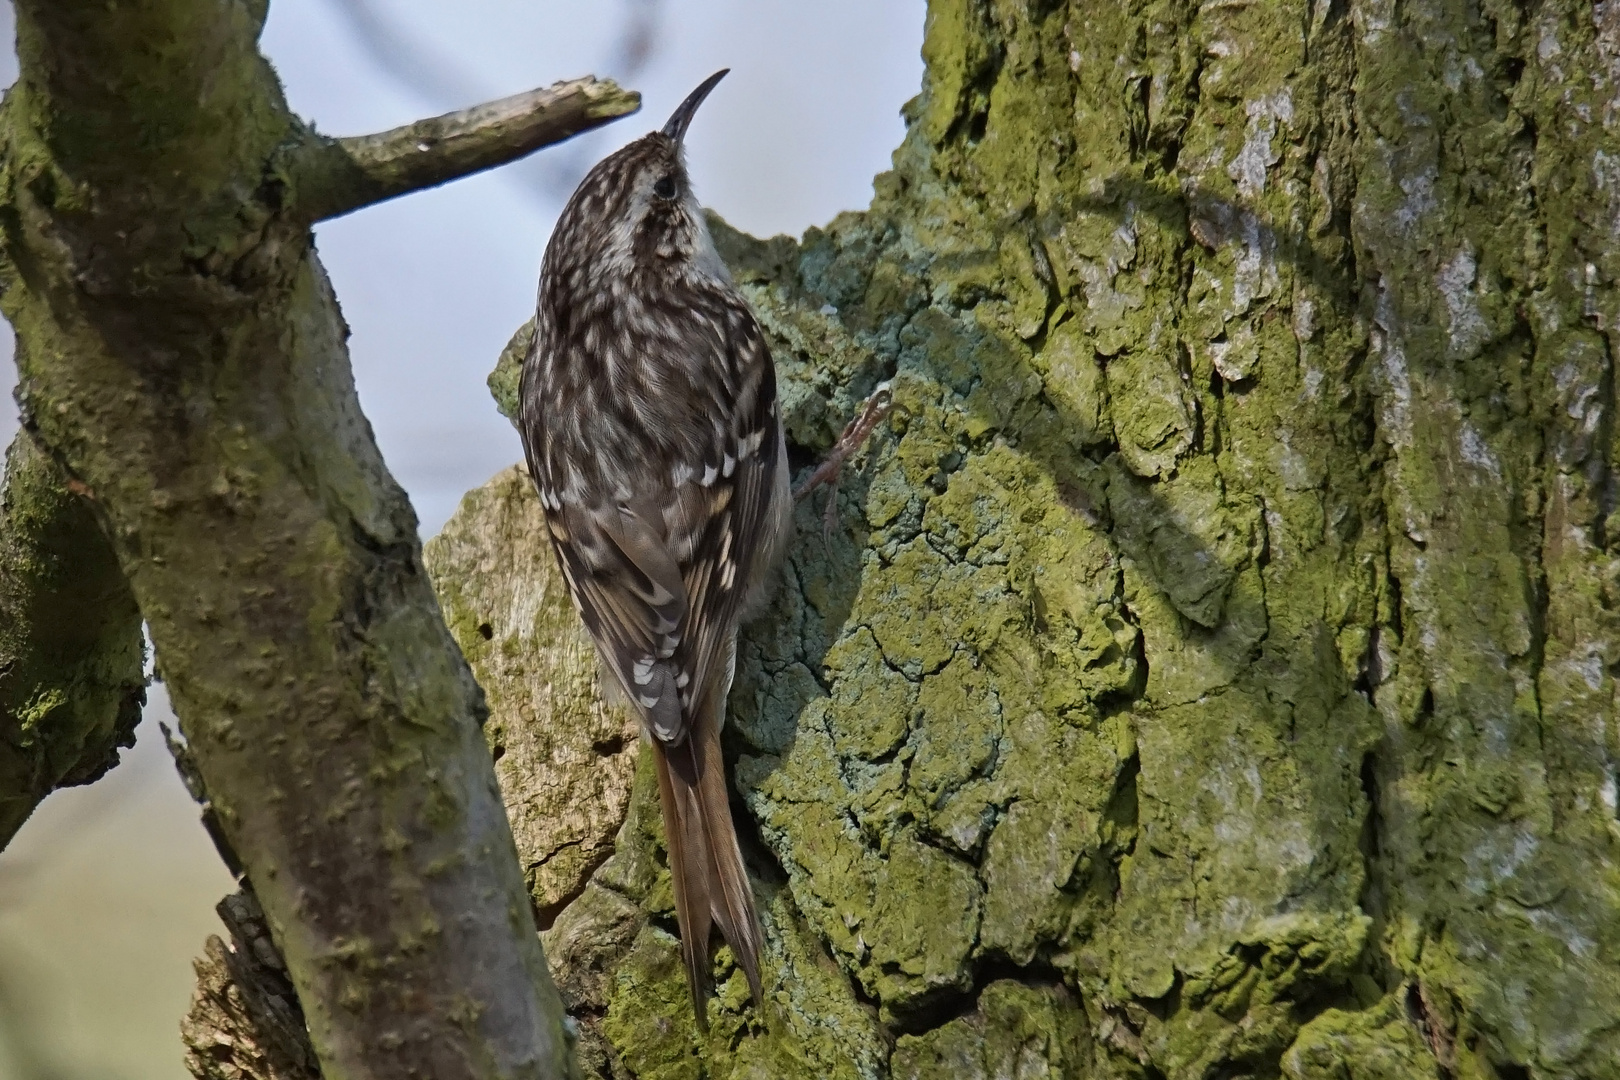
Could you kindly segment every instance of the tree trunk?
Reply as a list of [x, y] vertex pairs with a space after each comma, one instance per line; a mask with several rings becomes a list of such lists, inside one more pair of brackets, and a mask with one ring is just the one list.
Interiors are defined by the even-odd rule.
[[[533, 871], [562, 851], [602, 851], [623, 808], [611, 859], [529, 879], [537, 904], [564, 905], [545, 942], [592, 1070], [604, 1077], [1203, 1077], [1620, 1077], [1620, 876], [1615, 872], [1619, 575], [1613, 341], [1620, 245], [1620, 4], [1463, 2], [1092, 3], [933, 0], [927, 20], [924, 93], [907, 107], [909, 132], [871, 207], [794, 240], [753, 241], [717, 226], [726, 255], [772, 336], [790, 439], [802, 464], [824, 449], [878, 380], [893, 379], [896, 413], [838, 493], [836, 529], [808, 504], [773, 606], [744, 636], [727, 740], [768, 942], [762, 1015], [722, 950], [706, 1039], [689, 1018], [649, 777], [521, 851]], [[450, 624], [490, 690], [497, 728], [542, 749], [503, 773], [508, 810], [623, 774], [589, 753], [603, 722], [555, 638], [568, 610], [543, 558], [527, 486], [509, 474], [466, 503], [433, 561]], [[491, 384], [510, 395], [512, 349]]]
[[[482, 734], [483, 697], [449, 635], [422, 568], [414, 514], [382, 462], [354, 391], [337, 305], [310, 243], [313, 221], [502, 162], [636, 108], [636, 99], [608, 83], [580, 80], [365, 139], [327, 140], [292, 116], [257, 46], [266, 0], [16, 0], [21, 75], [0, 115], [0, 305], [16, 329], [23, 422], [75, 493], [79, 534], [62, 541], [77, 559], [105, 534], [128, 589], [106, 589], [106, 625], [129, 623], [129, 593], [145, 621], [215, 819], [245, 869], [298, 999], [325, 1077], [562, 1077], [572, 1073], [563, 1018], [543, 960]], [[61, 613], [37, 604], [5, 635], [36, 643]], [[107, 569], [84, 557], [92, 583]]]

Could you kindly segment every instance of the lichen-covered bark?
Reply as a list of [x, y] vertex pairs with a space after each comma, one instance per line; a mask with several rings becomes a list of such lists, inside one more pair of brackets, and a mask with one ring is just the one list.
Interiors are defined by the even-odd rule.
[[412, 509], [383, 464], [355, 394], [335, 298], [313, 251], [293, 150], [309, 141], [257, 47], [265, 3], [167, 0], [109, 5], [78, 0], [17, 0], [20, 77], [0, 112], [0, 305], [18, 333], [19, 398], [30, 430], [96, 507], [156, 648], [157, 662], [226, 842], [240, 856], [299, 999], [325, 1077], [562, 1077], [571, 1073], [563, 1015], [546, 970], [481, 729], [483, 698], [445, 625], [424, 572]]
[[65, 477], [25, 433], [19, 433], [7, 453], [0, 502], [0, 848], [4, 847], [41, 799], [57, 786], [92, 782], [118, 761], [118, 748], [131, 746], [144, 697], [143, 646], [140, 615], [116, 558], [86, 499], [68, 489]]
[[614, 837], [625, 816], [632, 786], [637, 729], [626, 708], [602, 704], [595, 651], [574, 612], [548, 546], [533, 541], [544, 534], [544, 517], [525, 469], [510, 468], [466, 496], [450, 524], [424, 547], [425, 567], [435, 583], [450, 631], [477, 670], [491, 713], [484, 729], [541, 928], [546, 928], [613, 851]]
[[708, 1037], [687, 1016], [650, 798], [643, 782], [610, 858], [547, 935], [548, 952], [602, 1077], [1472, 1078], [1620, 1077], [1620, 875], [1616, 871], [1616, 681], [1615, 281], [1620, 266], [1620, 4], [1415, 2], [1129, 3], [933, 0], [908, 136], [869, 208], [795, 240], [751, 241], [717, 225], [722, 248], [772, 336], [790, 440], [808, 462], [881, 378], [892, 378], [897, 410], [841, 489], [841, 527], [827, 536], [808, 505], [774, 605], [744, 636], [727, 735], [767, 932], [765, 1009], [757, 1015], [722, 951]]
[[1388, 625], [1377, 702], [1387, 737], [1374, 766], [1380, 790], [1378, 890], [1391, 960], [1422, 983], [1434, 1038], [1462, 1071], [1485, 1061], [1522, 1063], [1541, 1075], [1615, 1075], [1620, 1065], [1620, 880], [1615, 874], [1616, 647], [1613, 582], [1615, 281], [1620, 265], [1615, 159], [1620, 149], [1620, 7], [1574, 3], [1401, 13], [1370, 6], [1356, 23], [1362, 93], [1358, 95], [1354, 226], [1379, 432], [1390, 452], [1383, 472], [1391, 580], [1401, 600]]

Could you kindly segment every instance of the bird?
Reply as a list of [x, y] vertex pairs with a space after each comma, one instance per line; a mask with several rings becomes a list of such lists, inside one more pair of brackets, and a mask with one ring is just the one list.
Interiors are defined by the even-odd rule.
[[684, 140], [695, 113], [729, 68], [701, 83], [659, 128], [606, 157], [588, 172], [562, 212], [543, 257], [534, 333], [521, 370], [519, 417], [526, 462], [542, 505], [549, 541], [572, 598], [608, 675], [630, 701], [655, 761], [683, 960], [699, 1029], [706, 1030], [711, 930], [718, 925], [759, 1006], [762, 929], [732, 818], [720, 741], [734, 671], [738, 626], [759, 608], [790, 531], [793, 501], [772, 356], [759, 322], [717, 252], [686, 168]]

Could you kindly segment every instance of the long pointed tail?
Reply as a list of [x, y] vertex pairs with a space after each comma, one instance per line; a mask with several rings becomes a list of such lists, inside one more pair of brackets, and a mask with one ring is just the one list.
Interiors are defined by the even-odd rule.
[[678, 746], [666, 747], [653, 741], [683, 955], [698, 1025], [706, 1031], [710, 926], [717, 924], [747, 977], [756, 1006], [762, 1001], [758, 963], [761, 935], [756, 908], [731, 817], [717, 726], [703, 723]]

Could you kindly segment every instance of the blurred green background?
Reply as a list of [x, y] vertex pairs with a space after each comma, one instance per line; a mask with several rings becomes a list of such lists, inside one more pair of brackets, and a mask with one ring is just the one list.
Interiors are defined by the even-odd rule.
[[198, 810], [179, 781], [156, 721], [169, 713], [161, 686], [155, 686], [135, 747], [103, 781], [89, 787], [59, 791], [46, 800], [0, 858], [0, 1080], [173, 1080], [182, 1076], [177, 1022], [189, 1005], [192, 983], [190, 961], [210, 933], [220, 932], [212, 904], [235, 887], [199, 823]]

